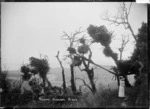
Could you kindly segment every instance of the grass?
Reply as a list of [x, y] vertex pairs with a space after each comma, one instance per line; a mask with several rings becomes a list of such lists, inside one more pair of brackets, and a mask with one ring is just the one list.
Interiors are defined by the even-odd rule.
[[[75, 102], [70, 102], [59, 104], [55, 102], [45, 101], [36, 101], [32, 99], [32, 94], [30, 91], [25, 91], [24, 94], [20, 94], [20, 92], [17, 88], [19, 87], [17, 87], [13, 89], [7, 93], [8, 98], [12, 98], [7, 100], [7, 104], [13, 106], [21, 107], [34, 108], [40, 108], [38, 107], [47, 108], [53, 107], [68, 108], [73, 108], [71, 107], [78, 108], [82, 107], [85, 108], [91, 108], [95, 107], [96, 108], [100, 107], [101, 108], [105, 107], [117, 108], [121, 107], [121, 104], [124, 100], [118, 97], [118, 89], [116, 89], [112, 88], [109, 84], [108, 86], [101, 84], [99, 84], [97, 89], [97, 93], [94, 95], [89, 91], [88, 93], [87, 89], [83, 90], [84, 93], [78, 98], [80, 98], [79, 101]], [[138, 79], [135, 86], [131, 88], [125, 88], [125, 92], [128, 98], [127, 102], [126, 100], [127, 107], [133, 107], [135, 108], [137, 106], [146, 107], [148, 104], [148, 99], [147, 101], [148, 96], [148, 92], [147, 88], [148, 88], [147, 76], [142, 76], [142, 77]], [[10, 82], [13, 83], [13, 86], [17, 86], [19, 84], [16, 82]], [[31, 95], [31, 96], [27, 96], [30, 95]], [[138, 98], [139, 100], [136, 99]], [[17, 101], [19, 102], [14, 102]]]
[[119, 105], [120, 100], [119, 99], [117, 95], [118, 95], [118, 93], [117, 89], [115, 90], [106, 89], [103, 85], [100, 85], [100, 86], [96, 94], [94, 95], [91, 93], [86, 93], [82, 96], [81, 100], [74, 105], [72, 106], [77, 107], [86, 107], [90, 108], [97, 107], [95, 108], [102, 107], [118, 107]]
[[80, 99], [76, 102], [68, 102], [60, 104], [56, 103], [57, 102], [45, 101], [37, 101], [37, 102], [33, 100], [32, 100], [29, 102], [25, 104], [23, 104], [20, 106], [18, 105], [19, 109], [20, 107], [35, 108], [40, 108], [38, 107], [45, 108], [53, 108], [51, 107], [58, 108], [56, 107], [61, 108], [78, 108], [82, 107], [85, 108], [89, 107], [87, 108], [100, 107], [114, 107], [114, 108], [119, 106], [120, 100], [118, 97], [118, 93], [117, 89], [115, 90], [111, 90], [107, 88], [105, 88], [101, 83], [99, 87], [99, 88], [96, 94], [94, 96], [91, 92], [87, 92], [83, 93], [83, 95], [78, 98]]

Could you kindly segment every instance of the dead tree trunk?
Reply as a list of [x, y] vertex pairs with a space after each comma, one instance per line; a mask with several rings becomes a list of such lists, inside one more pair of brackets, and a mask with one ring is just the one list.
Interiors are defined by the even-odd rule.
[[66, 89], [66, 84], [65, 79], [64, 68], [61, 61], [60, 62], [59, 55], [59, 50], [56, 57], [57, 58], [59, 62], [62, 69], [62, 74], [63, 84], [63, 88], [65, 92]]
[[94, 81], [94, 73], [93, 68], [91, 69], [86, 70], [91, 86], [93, 95], [94, 94], [95, 94], [97, 90], [96, 91], [96, 87]]
[[76, 92], [76, 87], [74, 79], [74, 68], [72, 64], [70, 65], [71, 75], [71, 86], [73, 94], [77, 93]]

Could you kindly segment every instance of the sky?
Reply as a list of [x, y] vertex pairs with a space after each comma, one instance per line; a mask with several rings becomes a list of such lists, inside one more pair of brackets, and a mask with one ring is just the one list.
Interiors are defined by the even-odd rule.
[[[134, 40], [129, 30], [125, 30], [122, 26], [118, 26], [110, 25], [110, 23], [101, 19], [101, 17], [106, 10], [113, 15], [116, 13], [119, 6], [119, 2], [107, 2], [93, 3], [95, 2], [89, 3], [84, 2], [82, 3], [66, 3], [61, 2], [55, 3], [43, 3], [37, 2], [30, 3], [32, 2], [26, 3], [25, 2], [19, 3], [5, 2], [1, 4], [1, 38], [2, 44], [1, 42], [2, 60], [1, 64], [2, 66], [2, 70], [18, 70], [23, 63], [28, 63], [31, 56], [39, 58], [40, 54], [47, 55], [49, 59], [49, 63], [51, 68], [60, 67], [56, 56], [58, 49], [60, 52], [60, 58], [62, 61], [64, 66], [67, 67], [69, 66], [69, 61], [63, 60], [64, 56], [69, 53], [66, 50], [68, 46], [68, 42], [60, 38], [63, 34], [63, 30], [69, 34], [73, 33], [81, 27], [81, 30], [86, 30], [90, 24], [98, 26], [105, 25], [109, 31], [114, 31], [115, 38], [112, 41], [111, 46], [114, 51], [118, 53], [117, 47], [118, 49], [121, 44], [120, 39], [122, 34], [129, 35], [130, 41], [125, 49], [126, 49], [123, 54], [123, 59], [127, 59], [133, 51], [134, 45]], [[137, 34], [142, 22], [147, 22], [147, 6], [143, 4], [139, 4], [133, 3], [131, 9], [129, 17], [129, 21], [132, 27], [135, 34]], [[102, 65], [115, 65], [114, 61], [110, 58], [104, 56], [103, 51], [103, 47], [99, 44], [93, 44], [91, 47], [93, 54], [92, 60], [96, 63]], [[129, 6], [129, 3], [126, 5]]]

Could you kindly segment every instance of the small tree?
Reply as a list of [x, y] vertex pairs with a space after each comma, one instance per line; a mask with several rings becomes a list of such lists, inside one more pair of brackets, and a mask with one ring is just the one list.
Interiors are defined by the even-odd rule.
[[65, 31], [64, 34], [62, 37], [63, 40], [68, 40], [69, 42], [69, 46], [67, 50], [69, 53], [70, 54], [66, 57], [69, 57], [71, 60], [70, 68], [71, 74], [71, 87], [74, 94], [75, 94], [77, 89], [76, 88], [75, 82], [74, 71], [74, 67], [75, 67], [73, 63], [75, 54], [76, 53], [75, 44], [78, 40], [76, 36], [83, 32], [83, 31], [80, 30], [80, 27], [78, 31], [77, 32], [76, 30], [74, 34], [71, 33], [71, 35], [68, 35]]
[[36, 57], [32, 57], [28, 60], [30, 60], [30, 65], [35, 68], [37, 72], [38, 72], [40, 77], [43, 79], [43, 84], [45, 88], [45, 83], [47, 82], [51, 87], [51, 85], [46, 76], [47, 76], [47, 74], [50, 68], [49, 67], [48, 60], [46, 58], [42, 59], [34, 58]]
[[[82, 65], [80, 64], [83, 63], [84, 67], [85, 68], [80, 71], [85, 71], [87, 73], [91, 86], [91, 88], [85, 83], [86, 82], [82, 80], [84, 79], [81, 79], [84, 83], [92, 92], [94, 95], [96, 92], [96, 87], [94, 81], [94, 69], [92, 68], [90, 68], [90, 61], [86, 62], [87, 61], [83, 58], [80, 59], [80, 57], [78, 56], [79, 60], [78, 58], [78, 60], [76, 59], [77, 62], [75, 63], [79, 62], [77, 63], [81, 63], [76, 65], [78, 66]], [[91, 60], [92, 56], [92, 52], [90, 48], [91, 43], [90, 45], [86, 44], [86, 42], [85, 38], [82, 38], [79, 40], [82, 45], [78, 47], [78, 52], [79, 54], [78, 55], [84, 56], [84, 54], [88, 53], [89, 52], [88, 60]]]
[[[88, 30], [88, 32], [90, 36], [91, 38], [92, 36], [93, 41], [97, 43], [99, 43], [103, 46], [105, 47], [103, 51], [103, 54], [104, 52], [105, 56], [110, 57], [113, 59], [116, 64], [118, 70], [117, 75], [117, 76], [121, 75], [119, 76], [124, 76], [125, 80], [126, 87], [127, 86], [131, 86], [128, 80], [126, 75], [130, 72], [127, 72], [130, 70], [124, 70], [126, 71], [122, 70], [127, 68], [127, 65], [123, 62], [119, 60], [118, 59], [118, 54], [113, 51], [110, 46], [111, 41], [113, 34], [113, 33], [108, 31], [105, 26], [101, 26], [99, 27], [92, 25], [90, 25], [87, 30]], [[118, 86], [119, 84], [119, 78], [118, 80]]]
[[37, 74], [40, 74], [38, 75], [42, 78], [43, 82], [43, 86], [45, 91], [46, 83], [48, 84], [48, 87], [52, 87], [52, 86], [47, 77], [47, 74], [50, 68], [49, 69], [48, 59], [46, 57], [42, 59], [37, 58], [33, 57], [31, 57], [29, 58], [30, 64], [25, 65], [21, 66], [21, 72], [23, 72], [23, 76], [22, 77], [23, 79], [28, 81], [29, 79], [30, 81], [31, 76], [33, 76]]

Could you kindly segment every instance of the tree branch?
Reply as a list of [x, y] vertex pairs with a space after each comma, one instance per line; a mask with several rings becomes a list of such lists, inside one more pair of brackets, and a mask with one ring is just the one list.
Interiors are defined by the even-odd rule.
[[79, 41], [79, 38], [78, 40], [76, 36], [81, 33], [85, 31], [81, 31], [80, 29], [82, 28], [80, 26], [79, 30], [75, 31], [76, 32], [72, 34], [71, 32], [71, 35], [69, 35], [65, 32], [63, 32], [64, 34], [62, 37], [63, 40], [68, 40], [70, 44], [70, 48], [71, 46], [72, 48], [74, 43]]
[[124, 35], [122, 35], [122, 43], [120, 49], [119, 47], [120, 57], [120, 61], [122, 59], [122, 55], [125, 47], [126, 45], [129, 41], [129, 35], [127, 41]]
[[118, 75], [116, 73], [109, 70], [95, 63], [91, 60], [90, 60], [83, 56], [80, 56], [79, 54], [75, 54], [77, 55], [84, 60], [86, 60], [86, 61], [95, 65], [103, 69], [104, 70], [108, 71], [108, 72], [113, 74], [116, 75]]
[[125, 29], [129, 29], [132, 35], [136, 42], [137, 42], [137, 38], [136, 35], [135, 35], [133, 30], [129, 22], [128, 17], [130, 13], [132, 4], [132, 2], [127, 10], [126, 5], [123, 1], [123, 6], [120, 6], [121, 13], [118, 9], [118, 14], [117, 15], [112, 17], [108, 16], [108, 11], [106, 14], [104, 18], [101, 19], [111, 22], [111, 24], [115, 24], [116, 26], [123, 25]]
[[85, 69], [81, 69], [79, 65], [78, 67], [80, 71], [87, 71]]
[[132, 4], [132, 1], [129, 7], [128, 14], [129, 16], [131, 8]]
[[93, 91], [91, 87], [86, 83], [84, 79], [80, 78], [74, 78], [77, 79], [82, 80], [82, 81], [86, 87], [87, 86], [91, 91], [92, 92]]
[[61, 61], [60, 62], [59, 56], [59, 52], [58, 50], [56, 57], [58, 60], [62, 69], [63, 71], [64, 69], [64, 68]]

